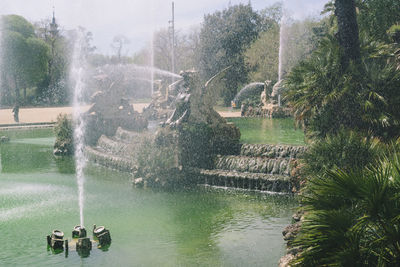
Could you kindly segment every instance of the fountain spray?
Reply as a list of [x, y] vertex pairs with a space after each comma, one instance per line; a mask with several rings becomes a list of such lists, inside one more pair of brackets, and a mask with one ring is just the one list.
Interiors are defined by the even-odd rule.
[[151, 10], [152, 18], [151, 16], [152, 22], [152, 28], [150, 42], [150, 62], [151, 70], [150, 75], [151, 83], [150, 82], [151, 89], [150, 87], [151, 96], [151, 98], [154, 92], [154, 42], [155, 26], [154, 28], [155, 21], [154, 13], [155, 15], [155, 9], [154, 0], [152, 0], [151, 3]]
[[[282, 3], [283, 8], [282, 11], [282, 16], [280, 21], [279, 40], [279, 56], [278, 75], [278, 83], [280, 83], [283, 77], [283, 58], [284, 50], [283, 52], [284, 46], [284, 39], [285, 31], [286, 15], [284, 1]], [[281, 97], [279, 93], [278, 96], [278, 106], [281, 106], [281, 102], [280, 99]]]
[[79, 206], [80, 216], [80, 226], [83, 227], [84, 223], [83, 209], [84, 203], [84, 175], [83, 171], [86, 164], [86, 160], [84, 152], [84, 142], [85, 124], [82, 107], [84, 103], [83, 98], [83, 93], [85, 86], [83, 81], [84, 75], [84, 71], [86, 63], [84, 51], [85, 43], [84, 33], [82, 30], [78, 30], [77, 39], [75, 42], [71, 72], [71, 77], [75, 83], [73, 98], [73, 108], [74, 132], [75, 160], [77, 184], [78, 186]]
[[[2, 40], [3, 28], [2, 21], [3, 21], [1, 17], [0, 18], [0, 70], [2, 70], [3, 66], [2, 61], [3, 55], [2, 42], [3, 38]], [[2, 75], [0, 75], [0, 87], [2, 83], [1, 77], [2, 79]], [[2, 94], [0, 92], [0, 106], [1, 104], [1, 100], [2, 100], [1, 98]]]

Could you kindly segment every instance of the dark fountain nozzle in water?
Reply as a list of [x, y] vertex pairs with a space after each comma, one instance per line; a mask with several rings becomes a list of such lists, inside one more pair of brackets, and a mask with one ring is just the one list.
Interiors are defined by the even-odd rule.
[[75, 226], [72, 232], [72, 238], [82, 238], [87, 237], [87, 233], [85, 228], [79, 225], [78, 225], [76, 226]]
[[[78, 225], [73, 228], [72, 237], [76, 240], [71, 243], [72, 244], [76, 243], [76, 250], [81, 257], [88, 257], [92, 248], [92, 241], [87, 235], [86, 229], [82, 226]], [[66, 256], [68, 256], [69, 246], [67, 238], [64, 241], [64, 233], [59, 230], [53, 230], [51, 235], [47, 235], [47, 240], [48, 248], [50, 247], [53, 251], [53, 252], [57, 254], [65, 250]], [[93, 231], [93, 238], [99, 242], [98, 248], [104, 251], [108, 250], [108, 249], [111, 244], [111, 240], [110, 231], [103, 226], [96, 227], [94, 224]]]
[[58, 230], [53, 230], [51, 235], [48, 235], [47, 238], [47, 243], [55, 252], [59, 251], [59, 252], [63, 250], [64, 248], [64, 241], [67, 247], [64, 249], [68, 250], [68, 243], [66, 242], [64, 240], [64, 234], [62, 231]]
[[111, 244], [111, 238], [109, 230], [108, 230], [103, 226], [96, 227], [96, 225], [94, 225], [93, 233], [94, 237], [98, 239], [100, 246], [103, 247], [107, 246]]
[[85, 228], [82, 226], [78, 225], [76, 226], [75, 226], [72, 232], [72, 237], [74, 238], [78, 238], [78, 240], [76, 244], [76, 249], [79, 255], [83, 257], [85, 257], [89, 256], [90, 252], [90, 251], [92, 248], [92, 241], [87, 237], [87, 233]]

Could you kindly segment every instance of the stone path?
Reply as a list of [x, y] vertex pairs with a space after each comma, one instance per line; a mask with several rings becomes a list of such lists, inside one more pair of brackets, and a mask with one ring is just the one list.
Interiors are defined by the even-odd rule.
[[[67, 114], [73, 114], [73, 107], [39, 107], [37, 108], [21, 108], [19, 112], [19, 118], [21, 126], [28, 124], [37, 123], [51, 123], [56, 121], [57, 117], [60, 113]], [[15, 126], [19, 126], [14, 121], [12, 109], [0, 109], [0, 126], [8, 126], [6, 127]], [[240, 112], [234, 112], [222, 111], [224, 112], [218, 112], [224, 117], [240, 117]], [[141, 112], [149, 103], [134, 103], [134, 110]], [[90, 107], [85, 105], [84, 110], [86, 110]]]

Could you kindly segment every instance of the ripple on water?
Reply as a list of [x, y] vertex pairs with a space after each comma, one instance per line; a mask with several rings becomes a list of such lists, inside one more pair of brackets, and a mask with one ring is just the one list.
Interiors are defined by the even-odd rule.
[[49, 212], [49, 209], [66, 201], [74, 201], [74, 195], [71, 190], [62, 186], [52, 185], [48, 185], [19, 183], [5, 184], [0, 190], [0, 200], [2, 204], [0, 207], [0, 222], [3, 222], [20, 219], [24, 217], [35, 216], [41, 216]]
[[65, 195], [66, 196], [61, 196], [56, 198], [52, 198], [47, 200], [41, 201], [34, 203], [27, 203], [16, 207], [4, 209], [0, 209], [0, 222], [4, 222], [29, 217], [29, 218], [36, 217], [40, 217], [50, 212], [50, 208], [52, 208], [59, 205], [60, 203], [68, 201], [72, 201], [75, 199], [73, 195], [69, 196]]
[[30, 184], [24, 183], [25, 184], [15, 183], [11, 183], [13, 184], [3, 185], [0, 189], [0, 197], [14, 196], [25, 195], [35, 195], [50, 192], [60, 191], [62, 187], [48, 184], [46, 185], [35, 184], [29, 183]]

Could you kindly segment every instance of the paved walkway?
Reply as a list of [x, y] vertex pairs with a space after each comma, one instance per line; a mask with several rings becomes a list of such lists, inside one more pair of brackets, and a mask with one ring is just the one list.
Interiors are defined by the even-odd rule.
[[[40, 123], [52, 123], [56, 122], [57, 117], [60, 113], [67, 114], [73, 114], [73, 107], [41, 107], [39, 108], [20, 108], [19, 113], [19, 118], [21, 126], [25, 124]], [[19, 126], [14, 121], [12, 109], [0, 109], [0, 126]], [[224, 112], [218, 112], [224, 117], [240, 117], [240, 112], [236, 112], [222, 111]], [[149, 103], [133, 103], [134, 110], [141, 112]], [[85, 105], [84, 110], [86, 110], [90, 107]]]

